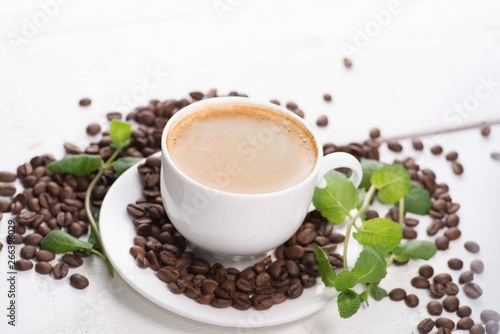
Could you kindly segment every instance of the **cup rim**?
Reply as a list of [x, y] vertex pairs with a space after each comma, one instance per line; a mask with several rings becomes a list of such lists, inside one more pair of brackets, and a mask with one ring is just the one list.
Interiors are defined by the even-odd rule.
[[[172, 116], [168, 121], [163, 130], [161, 140], [161, 148], [162, 158], [167, 160], [171, 167], [187, 182], [203, 189], [209, 192], [213, 192], [230, 196], [252, 198], [261, 197], [269, 197], [287, 193], [308, 183], [313, 179], [317, 178], [323, 156], [318, 143], [317, 137], [310, 124], [294, 113], [283, 107], [270, 102], [262, 101], [253, 98], [230, 96], [225, 97], [216, 97], [195, 102], [181, 109]], [[290, 187], [278, 190], [273, 192], [244, 194], [226, 191], [210, 187], [193, 179], [183, 172], [174, 162], [167, 149], [166, 142], [169, 131], [174, 125], [185, 117], [198, 111], [206, 107], [219, 104], [235, 104], [255, 106], [271, 109], [292, 118], [306, 128], [313, 140], [316, 148], [316, 160], [314, 168], [305, 179]]]

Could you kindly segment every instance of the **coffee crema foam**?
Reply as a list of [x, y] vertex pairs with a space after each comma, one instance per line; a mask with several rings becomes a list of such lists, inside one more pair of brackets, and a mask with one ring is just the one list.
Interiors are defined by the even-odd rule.
[[292, 118], [278, 112], [262, 107], [238, 104], [210, 106], [190, 114], [172, 126], [167, 137], [167, 149], [175, 165], [190, 178], [209, 187], [223, 191], [242, 194], [255, 194], [275, 192], [294, 186], [304, 180], [313, 171], [317, 157], [317, 149], [312, 135], [304, 126]]

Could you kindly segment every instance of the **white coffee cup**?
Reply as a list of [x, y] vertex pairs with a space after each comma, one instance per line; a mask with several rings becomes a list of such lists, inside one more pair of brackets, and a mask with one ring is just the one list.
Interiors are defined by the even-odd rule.
[[[199, 101], [180, 110], [170, 119], [163, 130], [161, 146], [162, 156], [161, 179], [161, 195], [168, 217], [177, 230], [187, 239], [194, 250], [212, 258], [235, 261], [258, 258], [286, 241], [296, 232], [308, 212], [312, 210], [311, 200], [316, 186], [324, 186], [323, 175], [336, 168], [348, 168], [352, 170], [351, 180], [357, 188], [361, 181], [362, 171], [360, 164], [353, 156], [346, 153], [338, 152], [323, 156], [320, 145], [312, 128], [302, 119], [285, 108], [269, 103], [247, 98], [235, 97], [221, 97]], [[301, 124], [309, 131], [317, 149], [317, 158], [313, 171], [301, 182], [291, 187], [276, 192], [259, 194], [240, 194], [221, 191], [211, 188], [192, 179], [176, 166], [168, 152], [166, 143], [169, 132], [175, 124], [182, 121], [186, 116], [204, 109], [210, 105], [229, 104], [256, 106], [287, 115]]]

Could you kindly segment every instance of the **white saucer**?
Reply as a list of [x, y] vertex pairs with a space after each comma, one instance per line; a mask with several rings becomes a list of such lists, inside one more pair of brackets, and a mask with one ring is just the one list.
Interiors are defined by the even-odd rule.
[[127, 213], [126, 206], [141, 197], [141, 186], [137, 167], [143, 160], [122, 174], [109, 190], [104, 200], [100, 213], [100, 229], [105, 250], [116, 271], [130, 286], [149, 300], [165, 309], [190, 319], [214, 325], [244, 328], [252, 328], [269, 326], [287, 323], [307, 316], [325, 307], [325, 305], [337, 296], [335, 289], [326, 289], [319, 278], [316, 287], [306, 289], [298, 299], [288, 300], [265, 311], [258, 311], [254, 309], [243, 311], [234, 308], [218, 309], [214, 307], [200, 304], [184, 295], [172, 294], [166, 284], [157, 278], [153, 270], [139, 268], [129, 252], [135, 233], [132, 217]]

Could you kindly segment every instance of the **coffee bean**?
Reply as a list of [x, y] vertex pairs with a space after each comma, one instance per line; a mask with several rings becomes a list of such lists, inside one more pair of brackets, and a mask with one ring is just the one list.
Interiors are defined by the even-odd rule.
[[432, 266], [428, 265], [423, 265], [419, 268], [419, 272], [420, 276], [421, 276], [428, 279], [432, 277], [434, 274], [434, 270]]
[[27, 245], [31, 245], [35, 246], [39, 245], [41, 241], [43, 238], [43, 236], [37, 233], [33, 233], [24, 237], [24, 243]]
[[469, 331], [470, 334], [485, 334], [485, 330], [483, 326], [479, 324], [476, 324], [472, 326]]
[[10, 202], [2, 199], [0, 199], [0, 212], [6, 213], [4, 212], [9, 212], [10, 208]]
[[464, 284], [473, 281], [474, 277], [474, 272], [472, 271], [466, 271], [462, 273], [459, 278], [459, 283], [462, 284]]
[[55, 279], [61, 279], [67, 276], [69, 270], [69, 266], [65, 263], [57, 263], [53, 268], [52, 273]]
[[400, 288], [396, 288], [392, 290], [391, 290], [389, 294], [389, 298], [394, 301], [400, 301], [406, 298], [406, 291]]
[[87, 126], [86, 131], [87, 134], [93, 136], [97, 134], [101, 131], [101, 126], [97, 123], [92, 123]]
[[442, 304], [443, 304], [443, 308], [448, 312], [456, 312], [458, 309], [460, 304], [459, 299], [455, 296], [449, 296], [445, 298]]
[[89, 286], [89, 282], [87, 278], [84, 276], [80, 274], [74, 274], [70, 276], [70, 285], [75, 288], [81, 290], [86, 288]]
[[440, 219], [434, 219], [432, 223], [429, 226], [426, 231], [429, 236], [432, 236], [436, 235], [439, 230], [443, 228], [446, 224]]
[[208, 273], [210, 269], [210, 264], [206, 261], [200, 258], [195, 258], [191, 263], [189, 267], [189, 271], [194, 274], [208, 274]]
[[476, 299], [480, 297], [481, 296], [483, 292], [480, 286], [472, 282], [469, 282], [465, 284], [463, 288], [464, 293], [470, 298], [472, 299]]
[[0, 171], [0, 182], [14, 182], [16, 179], [16, 174], [8, 171]]
[[493, 160], [500, 161], [500, 152], [492, 152], [490, 155]]
[[433, 282], [436, 283], [446, 284], [447, 283], [452, 282], [452, 278], [450, 274], [446, 273], [441, 273], [439, 274], [438, 274], [434, 277]]
[[442, 304], [440, 302], [436, 301], [432, 301], [427, 304], [427, 310], [430, 315], [434, 315], [438, 316], [441, 315], [443, 308]]
[[414, 150], [419, 151], [421, 151], [423, 148], [424, 147], [422, 142], [421, 140], [417, 138], [413, 138], [412, 141], [412, 145]]
[[489, 136], [489, 135], [491, 131], [491, 129], [489, 125], [483, 125], [482, 127], [481, 125], [480, 132], [481, 130], [481, 135], [485, 137]]
[[13, 196], [16, 192], [16, 188], [12, 185], [6, 184], [2, 184], [4, 185], [0, 185], [0, 196], [4, 196], [8, 197]]
[[294, 279], [291, 279], [288, 287], [286, 290], [286, 295], [289, 297], [287, 298], [293, 299], [298, 298], [303, 292], [303, 287], [300, 282], [301, 281], [296, 278], [292, 278]]
[[445, 160], [452, 161], [456, 161], [458, 157], [458, 153], [455, 151], [451, 151], [447, 153], [445, 157], [447, 159]]
[[428, 279], [422, 276], [415, 276], [411, 281], [411, 285], [416, 288], [419, 289], [427, 289], [430, 285]]
[[189, 93], [190, 97], [195, 100], [202, 100], [204, 98], [204, 94], [202, 92], [198, 91], [193, 91]]
[[344, 242], [345, 238], [345, 236], [343, 234], [335, 232], [333, 232], [329, 237], [330, 242], [334, 244], [338, 244]]
[[349, 69], [350, 68], [351, 68], [353, 64], [351, 60], [348, 58], [344, 58], [343, 61], [345, 67]]
[[29, 270], [33, 268], [33, 264], [32, 261], [25, 259], [20, 259], [16, 261], [14, 266], [16, 270], [21, 271], [25, 271]]
[[437, 199], [439, 200], [434, 201], [432, 205], [432, 207], [433, 209], [438, 211], [445, 210], [447, 208], [447, 204], [445, 200], [441, 199]]
[[413, 227], [417, 226], [419, 224], [419, 220], [412, 218], [405, 217], [404, 222], [406, 226]]
[[448, 329], [449, 328], [442, 327], [441, 329], [440, 327], [436, 333], [439, 334], [452, 334], [452, 330]]
[[62, 261], [65, 263], [71, 268], [76, 268], [82, 265], [84, 260], [79, 257], [72, 254], [65, 254], [64, 256], [63, 254]]
[[230, 299], [214, 298], [212, 302], [211, 301], [211, 305], [217, 308], [227, 308], [233, 305], [233, 300]]
[[379, 128], [372, 128], [371, 130], [370, 128], [369, 134], [370, 138], [375, 139], [379, 138], [381, 134], [381, 132]]
[[303, 245], [306, 245], [314, 241], [317, 236], [317, 233], [311, 228], [305, 228], [305, 229], [299, 232], [297, 236], [298, 242]]
[[450, 227], [444, 234], [444, 236], [448, 238], [450, 240], [454, 240], [458, 239], [461, 235], [461, 231], [456, 227]]
[[464, 168], [462, 164], [456, 161], [452, 163], [452, 168], [453, 172], [457, 175], [459, 175], [463, 174], [464, 170]]
[[463, 267], [463, 261], [457, 258], [453, 258], [448, 261], [448, 266], [450, 269], [457, 270], [461, 270]]
[[449, 282], [445, 284], [445, 292], [446, 294], [451, 296], [452, 295], [457, 295], [459, 291], [459, 286], [452, 282]]
[[394, 152], [401, 152], [403, 148], [402, 149], [402, 145], [398, 142], [394, 141], [389, 141], [388, 140], [387, 145], [389, 149], [390, 150]]
[[457, 323], [457, 329], [465, 330], [469, 330], [474, 324], [474, 321], [469, 317], [462, 317]]
[[380, 217], [379, 216], [378, 212], [374, 210], [368, 210], [366, 213], [366, 218], [367, 220], [372, 219]]
[[328, 125], [328, 117], [326, 115], [323, 115], [319, 116], [316, 122], [317, 126], [324, 127]]
[[445, 236], [441, 236], [443, 237], [438, 237], [435, 241], [436, 248], [439, 250], [446, 250], [449, 246], [449, 242], [450, 240]]
[[406, 296], [404, 300], [405, 300], [405, 304], [410, 308], [414, 308], [418, 306], [419, 304], [419, 300], [417, 296], [413, 294], [410, 294]]
[[486, 323], [485, 327], [486, 331], [487, 334], [495, 334], [499, 333], [500, 328], [499, 323], [492, 320], [490, 320]]
[[455, 324], [451, 319], [445, 318], [438, 318], [436, 321], [436, 327], [439, 328], [445, 328], [451, 330], [452, 330], [455, 328]]
[[403, 239], [409, 240], [413, 240], [417, 238], [417, 231], [416, 231], [412, 228], [411, 227], [403, 226]]
[[500, 314], [494, 310], [486, 309], [481, 312], [480, 317], [481, 321], [485, 323], [491, 320], [495, 322], [500, 322]]
[[449, 214], [446, 219], [446, 226], [451, 227], [456, 227], [459, 223], [460, 219], [458, 215], [454, 214]]
[[41, 261], [42, 262], [38, 262], [35, 266], [35, 271], [40, 274], [44, 275], [49, 274], [52, 270], [53, 269], [51, 264], [47, 262]]
[[447, 213], [452, 214], [456, 213], [460, 208], [460, 204], [456, 203], [450, 203], [452, 204], [449, 203], [448, 207], [447, 205]]
[[302, 258], [304, 254], [304, 248], [298, 245], [293, 246], [285, 248], [285, 253], [284, 253], [286, 257], [293, 260], [297, 260]]
[[429, 288], [429, 291], [432, 297], [433, 296], [435, 298], [439, 298], [443, 297], [446, 293], [446, 288], [444, 284], [440, 283], [435, 283], [437, 284], [431, 284]]
[[462, 318], [465, 317], [469, 317], [472, 313], [472, 309], [468, 306], [460, 306], [456, 312], [457, 315]]
[[472, 271], [477, 274], [481, 274], [484, 270], [484, 265], [483, 261], [477, 259], [472, 261], [470, 266]]
[[440, 155], [443, 151], [443, 150], [442, 146], [438, 145], [435, 145], [431, 147], [431, 153], [435, 155]]
[[55, 255], [53, 252], [46, 250], [40, 250], [36, 253], [35, 257], [36, 255], [37, 260], [42, 261], [49, 262], [55, 259]]
[[79, 101], [79, 105], [82, 106], [89, 106], [91, 103], [92, 102], [90, 98], [83, 98]]
[[435, 323], [432, 319], [428, 318], [427, 318], [423, 320], [418, 324], [417, 328], [420, 333], [425, 334], [429, 333], [434, 329]]
[[476, 242], [472, 241], [466, 241], [464, 245], [465, 249], [470, 252], [475, 254], [479, 252], [480, 251], [480, 247]]
[[234, 307], [240, 310], [247, 310], [251, 308], [252, 304], [248, 296], [240, 296], [236, 295], [233, 299], [233, 307]]
[[34, 258], [37, 251], [37, 249], [35, 246], [31, 245], [26, 245], [21, 249], [20, 254], [21, 258], [26, 259], [32, 259]]
[[122, 114], [119, 112], [109, 112], [106, 114], [106, 118], [110, 121], [114, 119], [118, 120], [122, 119]]

